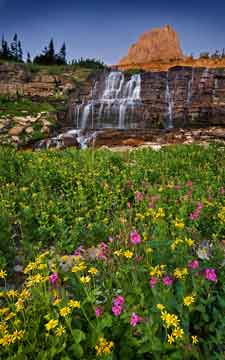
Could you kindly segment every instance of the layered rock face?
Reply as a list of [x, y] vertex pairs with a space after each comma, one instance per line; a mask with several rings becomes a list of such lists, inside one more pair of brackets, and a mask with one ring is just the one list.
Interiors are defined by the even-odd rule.
[[0, 64], [0, 95], [21, 95], [31, 97], [36, 97], [47, 98], [51, 97], [55, 98], [66, 95], [70, 90], [74, 88], [74, 83], [68, 74], [64, 74], [58, 75], [50, 74], [46, 71], [39, 71], [34, 67], [29, 69], [23, 65], [11, 64]]
[[79, 101], [76, 95], [70, 105], [70, 120], [69, 122], [71, 127], [87, 129], [112, 128], [129, 129], [146, 128], [150, 129], [157, 128], [202, 127], [202, 126], [225, 125], [225, 68], [215, 69], [183, 67], [175, 67], [166, 72], [146, 72], [130, 76], [119, 72], [114, 72], [103, 75], [97, 81], [93, 82], [89, 98], [79, 97]]
[[180, 45], [179, 37], [174, 29], [171, 26], [167, 25], [162, 28], [157, 28], [146, 32], [141, 36], [137, 42], [130, 47], [126, 56], [120, 60], [119, 65], [130, 64], [139, 64], [146, 63], [158, 60], [164, 60], [179, 59], [183, 58], [183, 54]]

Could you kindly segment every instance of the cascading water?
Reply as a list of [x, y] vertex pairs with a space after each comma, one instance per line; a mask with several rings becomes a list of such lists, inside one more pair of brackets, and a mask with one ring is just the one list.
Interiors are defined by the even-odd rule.
[[193, 89], [194, 79], [194, 68], [192, 68], [192, 71], [191, 78], [188, 82], [187, 100], [187, 105], [189, 106], [191, 104], [192, 98]]
[[103, 92], [98, 96], [96, 95], [98, 91], [96, 82], [91, 95], [91, 99], [86, 105], [77, 105], [76, 114], [77, 114], [75, 122], [76, 127], [83, 129], [105, 128], [109, 127], [123, 129], [129, 127], [129, 121], [131, 121], [136, 107], [141, 104], [141, 78], [140, 74], [135, 74], [128, 80], [125, 79], [125, 75], [121, 72], [112, 70], [106, 78]]
[[173, 128], [173, 108], [172, 97], [169, 85], [169, 72], [167, 72], [166, 90], [165, 98], [167, 106], [167, 119], [168, 117], [167, 128], [169, 129]]

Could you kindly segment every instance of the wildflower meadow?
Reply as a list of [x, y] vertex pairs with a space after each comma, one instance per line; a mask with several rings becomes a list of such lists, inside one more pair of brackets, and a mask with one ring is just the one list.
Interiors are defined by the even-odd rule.
[[198, 359], [221, 360], [225, 358], [225, 264], [224, 257], [225, 235], [225, 150], [223, 145], [218, 144], [205, 147], [196, 145], [183, 145], [173, 146], [156, 151], [146, 149], [116, 154], [107, 150], [83, 150], [68, 149], [64, 151], [17, 152], [10, 149], [1, 149], [0, 157], [0, 358], [16, 360], [44, 360], [101, 359], [110, 360], [169, 359], [173, 360]]

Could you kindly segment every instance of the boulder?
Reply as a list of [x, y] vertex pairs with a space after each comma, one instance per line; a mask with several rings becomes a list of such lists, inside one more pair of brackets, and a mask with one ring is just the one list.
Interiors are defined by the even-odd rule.
[[16, 126], [12, 128], [9, 130], [9, 135], [12, 136], [17, 136], [21, 135], [25, 128], [24, 126]]

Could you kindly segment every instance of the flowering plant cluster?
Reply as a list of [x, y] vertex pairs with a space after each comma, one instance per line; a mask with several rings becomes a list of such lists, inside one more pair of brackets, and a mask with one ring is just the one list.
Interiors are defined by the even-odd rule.
[[[224, 265], [225, 207], [223, 186], [224, 178], [222, 149], [218, 146], [207, 149], [196, 147], [173, 149], [160, 153], [149, 151], [138, 151], [129, 155], [117, 155], [102, 151], [94, 153], [67, 150], [63, 153], [17, 154], [6, 153], [8, 173], [0, 173], [1, 188], [0, 200], [4, 210], [0, 217], [2, 233], [9, 242], [14, 238], [14, 250], [4, 254], [0, 271], [0, 358], [8, 360], [39, 359], [76, 359], [91, 360], [101, 358], [109, 360], [170, 359], [208, 359], [222, 359], [225, 353], [224, 330], [225, 294], [224, 281], [225, 269]], [[205, 166], [205, 174], [195, 169], [196, 159], [201, 160], [201, 168]], [[16, 175], [21, 186], [20, 191], [16, 190]], [[29, 182], [31, 191], [26, 190]]]

